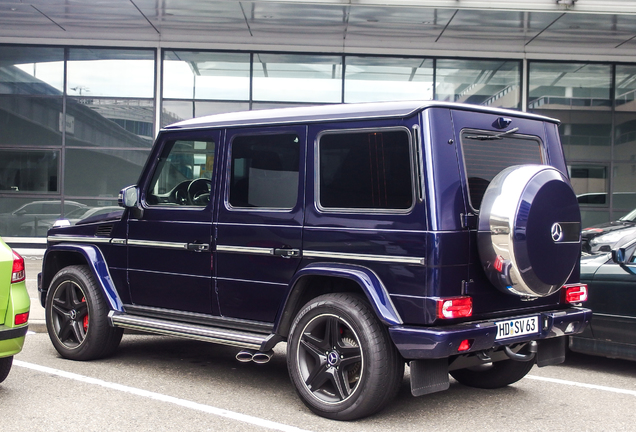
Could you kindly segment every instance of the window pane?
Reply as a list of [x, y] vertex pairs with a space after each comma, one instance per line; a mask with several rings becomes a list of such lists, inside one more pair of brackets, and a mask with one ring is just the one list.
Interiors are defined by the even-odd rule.
[[610, 92], [611, 84], [611, 65], [576, 63], [549, 63], [531, 62], [529, 66], [529, 110], [537, 109], [548, 110], [611, 110]]
[[80, 96], [87, 97], [96, 96], [119, 97], [150, 98], [154, 97], [154, 87], [155, 63], [153, 50], [127, 50], [71, 48], [69, 52], [69, 60], [67, 66], [68, 81], [67, 86], [67, 93], [72, 96]]
[[194, 117], [194, 105], [192, 101], [171, 101], [163, 100], [163, 108], [161, 114], [161, 127], [184, 120], [190, 119]]
[[342, 81], [342, 57], [335, 56], [292, 55], [254, 54], [253, 99], [259, 101], [314, 102], [334, 103], [341, 102]]
[[69, 98], [67, 104], [66, 127], [66, 146], [150, 148], [154, 138], [154, 102], [150, 100], [85, 98]]
[[613, 183], [612, 204], [612, 209], [617, 211], [616, 215], [626, 211], [630, 211], [636, 208], [636, 158], [629, 163], [616, 163], [613, 168], [613, 172], [612, 179]]
[[413, 196], [409, 138], [408, 134], [403, 131], [380, 131], [376, 132], [352, 133], [339, 133], [327, 134], [322, 137], [319, 144], [320, 184], [320, 205], [324, 208], [375, 209], [409, 209], [413, 202]]
[[116, 199], [120, 190], [124, 187], [136, 183], [148, 156], [149, 152], [144, 150], [108, 149], [67, 149], [65, 164], [65, 194], [80, 197], [101, 197], [109, 199]]
[[608, 190], [609, 183], [608, 180], [608, 167], [604, 165], [571, 164], [568, 167], [570, 179], [578, 201], [582, 208], [597, 207], [609, 207]]
[[0, 144], [19, 147], [27, 146], [44, 147], [60, 147], [62, 143], [62, 97], [46, 97], [19, 95], [0, 95], [0, 123], [2, 127], [0, 135]]
[[478, 210], [487, 187], [495, 176], [504, 169], [514, 165], [537, 164], [543, 164], [541, 143], [538, 139], [520, 138], [505, 136], [495, 140], [483, 139], [484, 136], [495, 135], [491, 132], [464, 129], [461, 134], [461, 141], [471, 204], [474, 209]]
[[345, 102], [360, 102], [406, 100], [433, 100], [433, 59], [413, 58], [347, 57], [346, 59], [345, 86]]
[[149, 205], [172, 205], [195, 206], [205, 206], [209, 203], [212, 174], [215, 156], [215, 143], [200, 141], [183, 141], [179, 140], [165, 147], [152, 181], [146, 198]]
[[514, 61], [466, 60], [456, 60], [444, 59], [437, 61], [435, 98], [442, 101], [461, 102], [489, 106], [519, 109], [520, 105], [520, 62]]
[[43, 236], [52, 225], [61, 215], [61, 201], [58, 199], [47, 200], [23, 198], [9, 198], [5, 197], [0, 200], [0, 236], [5, 237], [24, 237]]
[[196, 101], [195, 104], [195, 117], [198, 117], [210, 115], [217, 114], [249, 110], [249, 102], [200, 102]]
[[2, 62], [0, 69], [0, 94], [50, 95], [61, 95], [63, 91], [64, 57], [64, 52], [62, 48], [41, 47], [30, 47], [0, 46], [0, 58]]
[[299, 174], [299, 157], [300, 153], [299, 138], [296, 134], [237, 136], [231, 144], [232, 158], [229, 204], [234, 207], [255, 207], [289, 209], [293, 208], [297, 203]]
[[238, 53], [224, 53], [181, 51], [164, 51], [164, 71], [163, 96], [167, 98], [192, 99], [204, 99], [249, 100], [250, 54]]
[[58, 190], [59, 152], [50, 150], [37, 151], [25, 150], [0, 150], [0, 192], [35, 193], [56, 193]]

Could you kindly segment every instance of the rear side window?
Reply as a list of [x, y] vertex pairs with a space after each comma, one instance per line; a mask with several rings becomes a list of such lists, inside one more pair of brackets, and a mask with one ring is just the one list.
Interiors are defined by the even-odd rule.
[[413, 205], [412, 169], [409, 134], [403, 130], [386, 130], [380, 131], [326, 133], [319, 139], [319, 204], [322, 209], [407, 210]]
[[292, 133], [282, 134], [239, 136], [233, 140], [231, 148], [231, 175], [229, 189], [229, 204], [233, 207], [255, 207], [277, 209], [291, 209], [296, 205], [298, 197], [300, 147], [298, 135]]
[[535, 164], [544, 164], [541, 141], [536, 137], [505, 135], [494, 132], [466, 129], [461, 132], [461, 140], [470, 201], [473, 209], [479, 210], [485, 191], [494, 177], [505, 168], [516, 165]]

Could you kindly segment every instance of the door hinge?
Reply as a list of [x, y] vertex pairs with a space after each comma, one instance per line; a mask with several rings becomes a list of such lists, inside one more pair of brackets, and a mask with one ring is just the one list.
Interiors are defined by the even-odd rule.
[[461, 224], [462, 228], [467, 229], [475, 229], [477, 228], [478, 216], [472, 213], [468, 213], [466, 214], [462, 213], [460, 214]]

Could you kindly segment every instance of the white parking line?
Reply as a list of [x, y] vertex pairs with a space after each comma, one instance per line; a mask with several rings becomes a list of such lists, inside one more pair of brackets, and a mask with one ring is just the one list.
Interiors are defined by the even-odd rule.
[[610, 392], [629, 395], [636, 396], [636, 391], [597, 385], [581, 383], [573, 381], [562, 380], [560, 379], [543, 377], [531, 375], [526, 375], [525, 379], [526, 378], [541, 381], [549, 382], [558, 384], [567, 385], [586, 388], [605, 391]]
[[286, 432], [309, 432], [309, 431], [292, 426], [279, 423], [260, 418], [202, 404], [158, 393], [106, 381], [60, 370], [18, 360], [14, 360], [13, 365], [30, 369], [37, 371], [107, 388], [143, 397], [177, 405], [187, 408], [230, 419], [274, 430]]

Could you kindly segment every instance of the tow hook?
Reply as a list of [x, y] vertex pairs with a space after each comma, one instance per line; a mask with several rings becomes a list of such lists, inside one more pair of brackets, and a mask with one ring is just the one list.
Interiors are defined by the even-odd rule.
[[509, 346], [504, 346], [504, 351], [509, 358], [514, 361], [526, 362], [531, 360], [536, 356], [537, 350], [538, 345], [536, 341], [532, 341], [527, 344], [529, 353], [525, 354], [521, 354], [517, 353], [511, 350]]

